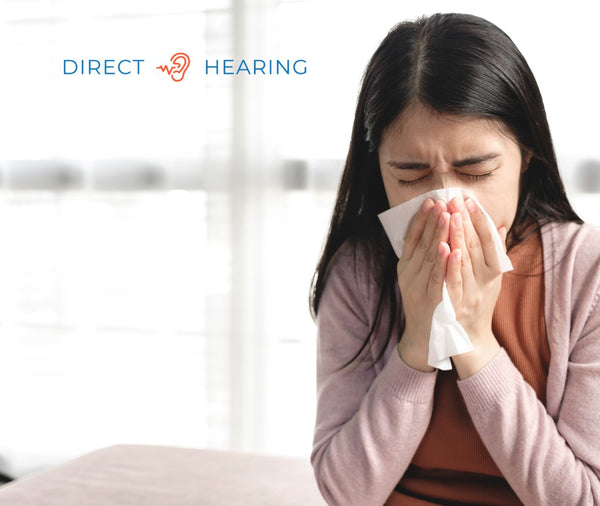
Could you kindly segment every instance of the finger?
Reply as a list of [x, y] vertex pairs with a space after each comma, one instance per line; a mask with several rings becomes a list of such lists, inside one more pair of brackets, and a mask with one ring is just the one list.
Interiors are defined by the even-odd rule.
[[[420, 245], [417, 249], [414, 258], [414, 266], [415, 270], [410, 272], [417, 278], [417, 282], [426, 288], [428, 287], [432, 273], [439, 260], [439, 245], [441, 241], [447, 243], [449, 236], [449, 214], [443, 210], [439, 215], [435, 224], [434, 236], [431, 241], [427, 250], [421, 255], [419, 255], [420, 249]], [[438, 201], [432, 213], [432, 219], [439, 212], [446, 207], [444, 203]], [[441, 277], [443, 282], [443, 274], [438, 271], [436, 275]]]
[[459, 249], [455, 249], [450, 254], [447, 261], [446, 282], [446, 286], [451, 299], [457, 304], [461, 302], [463, 297], [463, 289], [461, 271], [461, 261], [462, 251]]
[[[447, 244], [449, 237], [449, 213], [444, 211], [440, 215], [438, 221], [434, 239], [425, 255], [421, 268], [417, 274], [422, 277], [426, 286], [429, 286], [430, 278], [435, 274], [437, 281], [443, 281], [444, 272], [440, 272], [438, 263], [440, 254], [439, 249], [441, 241], [442, 242]], [[437, 271], [434, 270], [438, 267]]]
[[404, 240], [404, 246], [401, 259], [407, 260], [407, 259], [411, 258], [418, 243], [423, 233], [431, 210], [434, 206], [434, 201], [428, 197], [423, 203], [420, 208], [412, 219], [407, 230]]
[[[446, 207], [438, 201], [433, 206], [429, 214], [425, 228], [415, 248], [412, 256], [415, 260], [416, 265], [420, 268], [431, 245], [434, 240], [439, 221], [440, 215]], [[434, 257], [429, 257], [430, 262], [434, 263]]]
[[454, 213], [451, 218], [450, 223], [450, 242], [451, 250], [453, 251], [457, 249], [461, 250], [461, 264], [460, 268], [463, 293], [466, 292], [474, 291], [476, 288], [475, 276], [471, 259], [471, 253], [466, 244], [464, 234], [463, 217], [462, 213]]
[[462, 217], [463, 232], [465, 244], [471, 262], [473, 266], [473, 272], [475, 273], [479, 271], [479, 269], [486, 266], [484, 255], [479, 237], [471, 220], [470, 214], [461, 195], [453, 199], [454, 208], [461, 213]]
[[483, 254], [483, 260], [488, 267], [498, 272], [500, 271], [500, 263], [493, 236], [493, 232], [490, 228], [484, 214], [472, 199], [466, 199], [465, 205], [469, 212], [470, 218], [476, 232], [479, 238], [479, 242], [481, 246]]
[[410, 257], [408, 256], [408, 252], [403, 251], [403, 254], [399, 261], [397, 270], [398, 276], [402, 270], [402, 275], [406, 278], [414, 277], [419, 273], [425, 261], [427, 250], [432, 241], [438, 219], [439, 207], [437, 208], [432, 200], [432, 206], [428, 212], [424, 229]]
[[450, 255], [450, 248], [447, 242], [439, 241], [437, 249], [437, 258], [429, 279], [427, 290], [428, 296], [441, 301], [443, 283], [445, 278], [448, 258]]

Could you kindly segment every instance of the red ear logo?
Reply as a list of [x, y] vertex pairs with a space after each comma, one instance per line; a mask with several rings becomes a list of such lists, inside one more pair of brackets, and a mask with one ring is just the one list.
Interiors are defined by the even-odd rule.
[[170, 60], [173, 64], [172, 66], [164, 65], [157, 66], [156, 68], [164, 72], [166, 71], [169, 76], [175, 81], [178, 82], [182, 81], [185, 76], [185, 71], [189, 68], [190, 62], [190, 58], [186, 53], [180, 52], [173, 55]]

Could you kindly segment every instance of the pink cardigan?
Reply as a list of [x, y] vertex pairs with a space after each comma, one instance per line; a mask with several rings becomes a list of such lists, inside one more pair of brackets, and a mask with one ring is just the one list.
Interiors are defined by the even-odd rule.
[[[551, 357], [547, 382], [547, 402], [542, 404], [503, 348], [479, 373], [457, 383], [476, 428], [493, 459], [514, 491], [525, 505], [563, 506], [600, 504], [600, 303], [600, 231], [588, 224], [552, 223], [542, 227], [545, 277], [545, 318]], [[398, 324], [382, 358], [372, 366], [367, 362], [334, 371], [356, 352], [368, 333], [376, 307], [378, 290], [359, 253], [355, 264], [347, 241], [334, 256], [318, 311], [317, 388], [318, 403], [311, 461], [319, 489], [328, 504], [342, 506], [381, 506], [404, 474], [426, 430], [431, 416], [437, 372], [421, 372], [406, 366], [397, 352]], [[385, 309], [383, 322], [387, 322], [389, 307]], [[369, 359], [377, 356], [378, 349], [370, 352]]]

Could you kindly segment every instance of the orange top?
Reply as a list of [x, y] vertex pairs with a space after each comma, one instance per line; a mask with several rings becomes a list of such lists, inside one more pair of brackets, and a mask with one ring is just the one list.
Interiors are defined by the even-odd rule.
[[[429, 505], [433, 504], [498, 505], [506, 506], [522, 504], [500, 472], [484, 445], [472, 422], [457, 386], [457, 374], [454, 368], [448, 371], [438, 371], [434, 397], [433, 413], [429, 426], [406, 472], [386, 502], [386, 506]], [[532, 386], [541, 402], [545, 404], [546, 384], [550, 355], [544, 320], [544, 281], [541, 236], [536, 232], [507, 252], [515, 270], [503, 274], [501, 291], [493, 314], [492, 329], [499, 343], [506, 351], [527, 382]]]

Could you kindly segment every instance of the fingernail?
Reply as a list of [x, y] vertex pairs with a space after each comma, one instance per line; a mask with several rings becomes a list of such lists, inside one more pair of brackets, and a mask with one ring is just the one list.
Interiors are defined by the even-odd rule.
[[445, 223], [445, 217], [444, 213], [442, 213], [438, 221], [438, 227], [443, 227]]
[[476, 211], [477, 209], [477, 207], [475, 203], [472, 199], [469, 199], [465, 201], [465, 204], [468, 210], [472, 213]]
[[456, 197], [455, 202], [455, 204], [458, 210], [460, 210], [464, 209], [464, 201], [462, 197]]
[[429, 198], [427, 198], [423, 203], [421, 207], [421, 209], [423, 212], [427, 212], [430, 210], [431, 206], [431, 204], [429, 204], [434, 202]]
[[460, 249], [454, 251], [456, 251], [456, 261], [459, 262], [461, 261], [462, 253]]
[[456, 226], [459, 227], [462, 225], [462, 215], [459, 213], [454, 213], [452, 217]]

